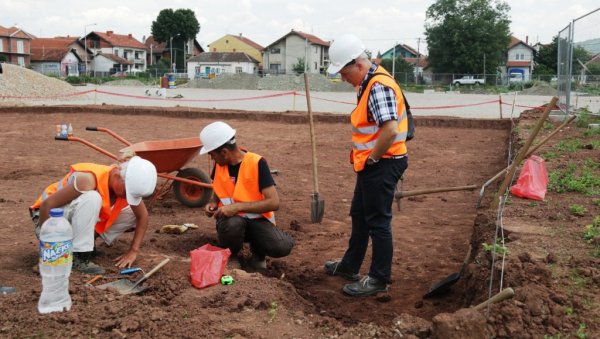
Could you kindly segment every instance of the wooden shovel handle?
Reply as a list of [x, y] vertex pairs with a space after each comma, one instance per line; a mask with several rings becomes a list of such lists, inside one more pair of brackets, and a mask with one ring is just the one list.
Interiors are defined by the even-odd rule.
[[445, 192], [453, 191], [466, 190], [473, 190], [478, 187], [475, 185], [467, 185], [469, 186], [450, 187], [431, 189], [426, 189], [411, 191], [401, 191], [395, 193], [395, 198], [401, 198], [411, 196], [426, 194]]
[[152, 269], [152, 270], [145, 274], [143, 278], [145, 280], [148, 278], [162, 267], [170, 261], [170, 259], [168, 258], [166, 258]]
[[506, 288], [495, 295], [493, 296], [489, 299], [474, 307], [475, 310], [480, 310], [487, 306], [489, 304], [490, 304], [508, 299], [513, 297], [514, 295], [514, 290], [511, 288]]
[[313, 183], [313, 187], [314, 193], [319, 193], [317, 168], [316, 147], [316, 142], [315, 137], [313, 117], [311, 103], [310, 95], [309, 82], [307, 73], [304, 73], [305, 92], [306, 96], [307, 103], [307, 107], [309, 119], [310, 135], [311, 140], [312, 160]]

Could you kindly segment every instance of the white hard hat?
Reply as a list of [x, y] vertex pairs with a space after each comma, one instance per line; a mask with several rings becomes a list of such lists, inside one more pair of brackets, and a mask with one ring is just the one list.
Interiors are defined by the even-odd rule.
[[134, 206], [139, 205], [143, 197], [146, 197], [150, 195], [154, 192], [157, 181], [157, 172], [155, 166], [150, 161], [143, 159], [138, 156], [135, 156], [120, 166], [121, 174], [125, 181], [126, 197], [128, 204]]
[[336, 74], [349, 62], [355, 59], [365, 51], [365, 46], [359, 38], [351, 34], [345, 34], [335, 39], [334, 39], [329, 49], [329, 57], [330, 63], [327, 71], [331, 74]]
[[230, 141], [236, 134], [236, 130], [224, 122], [218, 121], [208, 125], [204, 127], [200, 133], [199, 138], [203, 145], [200, 151], [201, 155], [212, 151], [222, 146], [226, 143]]

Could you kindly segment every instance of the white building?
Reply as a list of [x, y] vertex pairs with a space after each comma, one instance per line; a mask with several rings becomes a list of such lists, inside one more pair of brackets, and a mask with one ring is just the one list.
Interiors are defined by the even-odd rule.
[[188, 76], [190, 79], [211, 77], [224, 73], [244, 73], [253, 74], [257, 73], [259, 62], [245, 53], [239, 52], [205, 52], [189, 59], [188, 58], [187, 64]]
[[305, 68], [308, 73], [324, 73], [328, 63], [328, 51], [330, 43], [310, 34], [304, 33], [299, 31], [291, 30], [291, 31], [273, 43], [264, 48], [263, 55], [263, 72], [273, 74], [294, 74], [293, 66], [297, 64], [303, 59], [305, 60]]

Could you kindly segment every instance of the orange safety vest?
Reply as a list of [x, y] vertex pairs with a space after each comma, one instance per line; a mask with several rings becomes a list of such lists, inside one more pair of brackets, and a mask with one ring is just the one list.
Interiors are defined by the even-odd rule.
[[398, 121], [395, 141], [381, 157], [388, 158], [396, 156], [405, 155], [407, 151], [405, 142], [408, 129], [408, 121], [404, 101], [401, 90], [396, 82], [389, 74], [386, 70], [379, 66], [375, 72], [388, 74], [386, 75], [374, 75], [363, 90], [363, 94], [360, 99], [356, 107], [351, 114], [352, 136], [352, 141], [353, 145], [351, 157], [355, 172], [359, 172], [363, 170], [366, 162], [375, 145], [380, 132], [376, 122], [372, 122], [368, 121], [368, 101], [370, 90], [375, 83], [379, 83], [394, 90], [398, 108]]
[[79, 163], [71, 166], [68, 174], [61, 180], [48, 186], [41, 195], [31, 207], [33, 209], [39, 209], [42, 202], [57, 191], [70, 184], [75, 177], [72, 175], [76, 172], [87, 172], [93, 174], [96, 180], [96, 188], [102, 199], [102, 206], [100, 211], [99, 220], [95, 226], [95, 231], [99, 234], [104, 233], [115, 221], [123, 208], [128, 206], [126, 199], [121, 198], [117, 198], [113, 206], [110, 205], [109, 173], [117, 165], [108, 166], [89, 163]]
[[[261, 158], [257, 153], [246, 152], [241, 162], [236, 184], [231, 179], [227, 165], [223, 166], [216, 164], [213, 185], [214, 192], [219, 199], [218, 206], [229, 205], [238, 202], [251, 202], [263, 200], [264, 196], [259, 189], [259, 182], [258, 163]], [[260, 214], [240, 212], [239, 215], [249, 219], [254, 219], [263, 217], [275, 224], [275, 214], [271, 211]]]

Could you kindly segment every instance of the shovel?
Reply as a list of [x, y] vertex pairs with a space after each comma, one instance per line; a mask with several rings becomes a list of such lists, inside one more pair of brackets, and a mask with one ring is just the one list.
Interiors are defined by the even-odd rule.
[[97, 288], [104, 290], [107, 289], [114, 289], [122, 295], [131, 294], [136, 294], [146, 290], [146, 287], [142, 287], [141, 284], [162, 267], [170, 261], [170, 259], [166, 258], [151, 270], [138, 280], [135, 283], [127, 279], [122, 279], [112, 282], [97, 286]]
[[426, 298], [437, 296], [442, 294], [448, 291], [450, 287], [456, 283], [460, 279], [469, 260], [471, 255], [471, 247], [470, 245], [466, 256], [460, 271], [452, 274], [448, 276], [442, 280], [434, 284], [430, 289], [423, 297]]
[[310, 96], [309, 87], [309, 83], [307, 73], [304, 73], [304, 79], [306, 96], [309, 119], [310, 133], [311, 140], [312, 158], [313, 187], [313, 192], [311, 195], [311, 223], [319, 223], [322, 221], [324, 213], [324, 201], [319, 198], [318, 180], [317, 169], [316, 146], [314, 128], [313, 119]]

